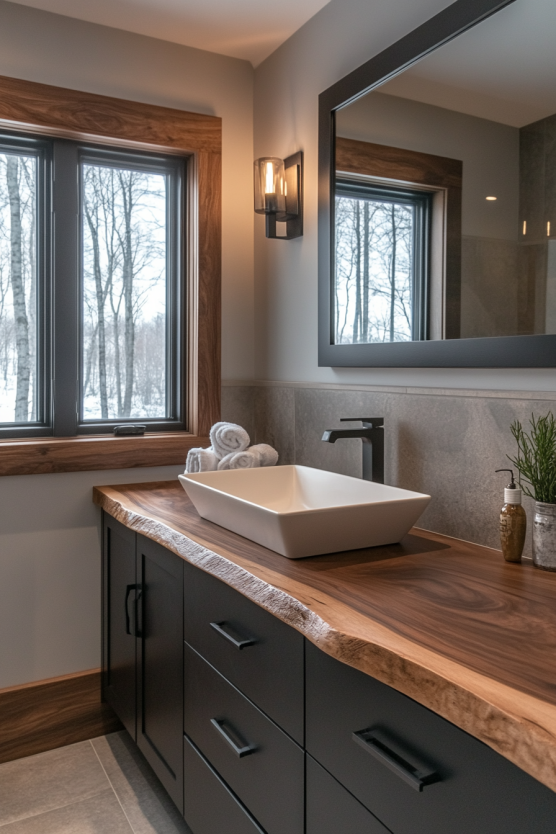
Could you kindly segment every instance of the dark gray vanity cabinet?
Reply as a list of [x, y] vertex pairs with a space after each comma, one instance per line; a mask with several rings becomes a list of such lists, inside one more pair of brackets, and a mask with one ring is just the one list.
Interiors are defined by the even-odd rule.
[[183, 810], [183, 560], [160, 545], [131, 531], [105, 514], [103, 529], [103, 693], [178, 807]]
[[556, 794], [476, 739], [399, 692], [323, 653], [296, 631], [222, 581], [180, 559], [165, 548], [131, 531], [105, 514], [103, 571], [104, 633], [103, 692], [183, 814], [194, 834], [487, 834], [553, 834], [556, 830]]

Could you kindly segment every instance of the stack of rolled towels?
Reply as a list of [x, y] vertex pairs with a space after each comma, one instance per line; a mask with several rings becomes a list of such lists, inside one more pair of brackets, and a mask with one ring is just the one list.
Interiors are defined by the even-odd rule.
[[244, 469], [275, 465], [278, 460], [278, 452], [268, 444], [259, 444], [250, 446], [250, 439], [248, 433], [239, 425], [226, 422], [218, 422], [210, 430], [211, 448], [193, 448], [188, 452], [185, 473], [195, 473], [208, 471]]

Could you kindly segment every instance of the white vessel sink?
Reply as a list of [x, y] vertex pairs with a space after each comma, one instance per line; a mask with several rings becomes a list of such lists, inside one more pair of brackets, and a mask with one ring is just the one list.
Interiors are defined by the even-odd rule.
[[300, 558], [334, 552], [370, 547], [398, 542], [415, 523], [430, 501], [431, 496], [303, 466], [286, 465], [245, 470], [219, 471], [179, 475], [179, 481], [202, 517], [275, 551], [288, 558]]

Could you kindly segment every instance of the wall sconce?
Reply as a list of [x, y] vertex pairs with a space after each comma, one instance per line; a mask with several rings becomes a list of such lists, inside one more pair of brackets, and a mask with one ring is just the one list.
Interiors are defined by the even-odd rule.
[[[303, 155], [300, 151], [283, 160], [271, 157], [261, 158], [254, 162], [255, 212], [266, 216], [266, 237], [282, 240], [290, 240], [303, 235], [303, 195], [302, 191], [303, 175]], [[286, 222], [286, 235], [276, 235], [276, 222]]]

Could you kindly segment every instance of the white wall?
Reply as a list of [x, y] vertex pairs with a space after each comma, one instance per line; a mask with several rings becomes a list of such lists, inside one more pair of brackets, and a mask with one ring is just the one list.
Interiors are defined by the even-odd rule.
[[[223, 120], [223, 376], [245, 379], [253, 376], [253, 305], [252, 116], [253, 70], [249, 63], [0, 1], [0, 74], [60, 86], [220, 116]], [[0, 688], [95, 667], [100, 664], [100, 554], [97, 524], [99, 512], [91, 503], [92, 485], [175, 478], [182, 467], [0, 478]]]
[[255, 156], [270, 155], [285, 156], [301, 148], [305, 154], [305, 232], [301, 239], [285, 243], [265, 239], [263, 218], [257, 218], [255, 238], [256, 376], [261, 379], [335, 383], [529, 390], [556, 390], [556, 375], [553, 370], [381, 369], [341, 369], [319, 368], [317, 356], [317, 122], [319, 93], [449, 4], [446, 0], [333, 0], [255, 70]]

